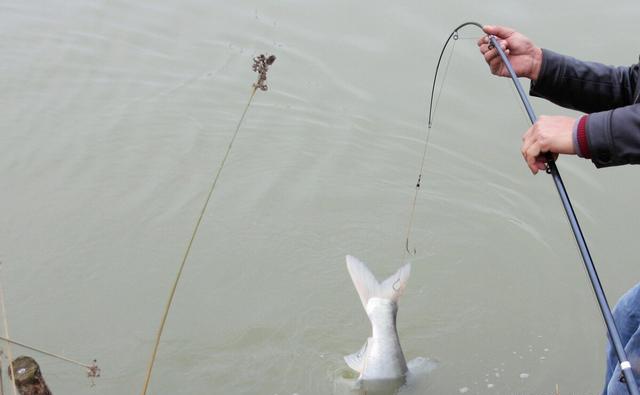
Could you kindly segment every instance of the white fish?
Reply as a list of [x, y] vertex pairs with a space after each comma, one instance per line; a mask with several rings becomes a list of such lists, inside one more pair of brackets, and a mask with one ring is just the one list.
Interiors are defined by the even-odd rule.
[[410, 274], [410, 264], [404, 265], [393, 275], [381, 283], [378, 282], [367, 266], [356, 258], [351, 256], [346, 256], [347, 267], [363, 306], [370, 320], [372, 328], [372, 334], [360, 350], [344, 358], [349, 367], [360, 373], [357, 383], [360, 386], [376, 383], [378, 385], [384, 383], [401, 386], [409, 370], [401, 347], [396, 327], [397, 303], [405, 288]]

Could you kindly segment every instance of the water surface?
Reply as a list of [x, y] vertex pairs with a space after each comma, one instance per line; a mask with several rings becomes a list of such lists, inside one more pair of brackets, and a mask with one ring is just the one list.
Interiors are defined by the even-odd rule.
[[[0, 190], [0, 254], [11, 335], [18, 340], [84, 361], [97, 358], [104, 374], [92, 388], [81, 369], [34, 353], [54, 394], [126, 394], [139, 392], [164, 304], [209, 185], [252, 89], [251, 57], [266, 52], [279, 56], [269, 75], [270, 91], [257, 93], [213, 197], [179, 287], [159, 353], [149, 393], [328, 394], [343, 391], [336, 383], [348, 371], [341, 357], [359, 349], [370, 328], [344, 265], [346, 253], [363, 258], [382, 279], [402, 264], [404, 238], [426, 130], [427, 99], [439, 50], [452, 28], [467, 20], [516, 26], [543, 46], [606, 63], [631, 64], [637, 60], [635, 2], [624, 1], [605, 6], [598, 2], [403, 2], [210, 2], [189, 0], [152, 2], [6, 1], [0, 4]], [[604, 369], [604, 328], [568, 225], [549, 176], [531, 177], [519, 154], [520, 138], [528, 126], [509, 81], [490, 77], [473, 41], [480, 33], [471, 27], [460, 34], [436, 115], [412, 240], [417, 251], [408, 288], [400, 303], [398, 328], [406, 356], [436, 359], [440, 367], [401, 392], [407, 394], [552, 394], [557, 383], [562, 393], [598, 394]], [[587, 161], [563, 157], [559, 164], [611, 302], [640, 278], [636, 257], [635, 204], [640, 192], [635, 168], [597, 170]], [[573, 114], [536, 99], [538, 114]]]

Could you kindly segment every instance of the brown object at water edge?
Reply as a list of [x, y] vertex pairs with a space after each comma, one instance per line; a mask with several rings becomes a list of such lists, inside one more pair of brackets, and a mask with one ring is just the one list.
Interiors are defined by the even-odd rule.
[[[13, 361], [13, 369], [15, 373], [15, 385], [20, 395], [53, 395], [46, 384], [39, 366], [33, 358], [25, 356], [20, 356]], [[9, 376], [11, 379], [11, 371], [9, 368]]]

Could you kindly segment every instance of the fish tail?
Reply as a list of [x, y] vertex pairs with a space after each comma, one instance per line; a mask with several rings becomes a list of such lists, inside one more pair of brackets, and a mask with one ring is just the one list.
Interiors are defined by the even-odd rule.
[[401, 267], [396, 273], [385, 280], [381, 283], [379, 283], [368, 267], [362, 262], [353, 256], [347, 255], [346, 257], [347, 267], [362, 304], [366, 308], [368, 300], [373, 297], [384, 298], [392, 301], [397, 302], [403, 293], [410, 274], [411, 265], [408, 263]]

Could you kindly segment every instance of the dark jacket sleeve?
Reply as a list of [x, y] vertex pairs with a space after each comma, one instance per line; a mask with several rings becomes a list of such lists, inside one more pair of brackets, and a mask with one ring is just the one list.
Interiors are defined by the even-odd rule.
[[588, 116], [585, 130], [592, 161], [598, 167], [603, 167], [630, 164], [640, 164], [640, 104], [634, 104], [616, 109], [593, 113]]
[[614, 67], [592, 62], [585, 62], [544, 49], [543, 54], [543, 62], [538, 80], [531, 84], [530, 95], [545, 98], [561, 106], [589, 113], [586, 128], [587, 140], [593, 163], [598, 167], [640, 163], [640, 104], [636, 104], [638, 100], [638, 74], [640, 65], [636, 64], [630, 67]]
[[561, 106], [588, 113], [607, 110], [635, 103], [636, 90], [639, 64], [629, 67], [613, 67], [594, 62], [584, 62], [568, 56], [561, 55], [543, 48], [543, 60], [538, 80], [531, 84], [530, 95], [545, 98]]

